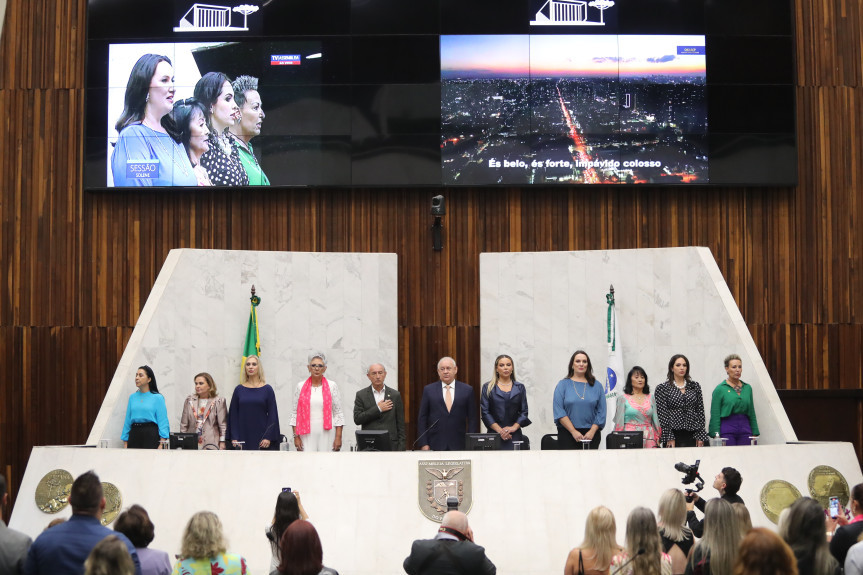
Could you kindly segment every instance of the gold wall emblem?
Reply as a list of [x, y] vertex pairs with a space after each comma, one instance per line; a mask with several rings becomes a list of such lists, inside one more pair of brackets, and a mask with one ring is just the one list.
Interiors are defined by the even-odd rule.
[[472, 503], [471, 460], [452, 460], [436, 461], [426, 460], [418, 462], [418, 502], [420, 510], [424, 516], [431, 520], [440, 523], [447, 510], [447, 498], [451, 496], [458, 497], [460, 512], [469, 513]]

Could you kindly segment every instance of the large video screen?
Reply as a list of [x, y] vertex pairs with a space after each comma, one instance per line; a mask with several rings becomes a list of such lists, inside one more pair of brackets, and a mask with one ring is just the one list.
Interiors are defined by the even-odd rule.
[[430, 0], [418, 4], [399, 0], [110, 0], [89, 0], [84, 185], [91, 190], [236, 188], [314, 186], [583, 186], [610, 184], [623, 186], [794, 185], [797, 179], [791, 6], [789, 0], [766, 0], [762, 3], [661, 0]]

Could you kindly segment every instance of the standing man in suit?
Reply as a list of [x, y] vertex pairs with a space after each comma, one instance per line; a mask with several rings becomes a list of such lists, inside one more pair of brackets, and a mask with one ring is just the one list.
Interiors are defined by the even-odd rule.
[[434, 539], [413, 541], [410, 555], [403, 562], [404, 571], [410, 575], [496, 575], [496, 567], [488, 558], [483, 547], [476, 545], [473, 541], [473, 534], [465, 514], [459, 511], [449, 511], [443, 516], [441, 525]]
[[478, 433], [478, 415], [472, 387], [465, 383], [455, 380], [457, 369], [455, 360], [450, 357], [444, 357], [436, 364], [440, 381], [425, 386], [420, 405], [417, 428], [417, 442], [422, 450], [449, 451], [465, 449], [465, 433]]
[[23, 566], [30, 546], [32, 542], [31, 538], [23, 533], [7, 528], [2, 518], [2, 511], [6, 506], [8, 502], [7, 486], [5, 476], [0, 473], [0, 574], [18, 575], [23, 572]]
[[391, 444], [394, 451], [404, 451], [406, 447], [406, 439], [403, 403], [399, 391], [384, 384], [387, 373], [383, 365], [378, 363], [370, 365], [367, 371], [367, 376], [371, 382], [371, 386], [361, 389], [356, 393], [354, 407], [354, 422], [364, 430], [388, 430]]

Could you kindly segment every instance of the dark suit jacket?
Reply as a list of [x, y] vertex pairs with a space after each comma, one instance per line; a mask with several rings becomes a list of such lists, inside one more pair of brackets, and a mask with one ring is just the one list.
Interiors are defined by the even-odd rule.
[[508, 400], [498, 386], [488, 396], [486, 392], [489, 383], [484, 384], [480, 396], [480, 404], [482, 421], [490, 433], [494, 433], [490, 425], [496, 423], [502, 427], [506, 427], [518, 423], [520, 427], [513, 435], [513, 439], [518, 441], [523, 440], [521, 429], [531, 423], [528, 417], [528, 406], [525, 386], [518, 382], [514, 382]]
[[473, 389], [470, 385], [459, 381], [454, 381], [454, 393], [452, 409], [448, 412], [444, 401], [441, 381], [437, 381], [424, 387], [419, 411], [417, 427], [417, 447], [421, 448], [428, 444], [432, 450], [440, 451], [465, 450], [465, 433], [477, 433], [479, 426], [477, 412]]
[[485, 549], [468, 540], [462, 541], [430, 539], [432, 540], [415, 540], [412, 545], [411, 553], [405, 560], [402, 568], [410, 575], [496, 575], [496, 566], [485, 556]]
[[397, 390], [385, 385], [385, 397], [393, 402], [393, 409], [386, 412], [380, 412], [375, 401], [371, 384], [356, 393], [354, 407], [354, 424], [361, 426], [363, 430], [388, 430], [393, 451], [404, 451], [406, 447], [406, 440], [404, 414], [404, 407], [400, 394]]

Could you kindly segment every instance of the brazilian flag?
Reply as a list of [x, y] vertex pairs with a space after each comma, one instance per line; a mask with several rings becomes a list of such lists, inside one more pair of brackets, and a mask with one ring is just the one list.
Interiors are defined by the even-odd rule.
[[260, 298], [253, 294], [250, 299], [251, 303], [250, 315], [248, 324], [243, 353], [243, 359], [241, 365], [244, 366], [247, 358], [253, 355], [260, 356], [261, 352], [260, 341], [256, 308], [260, 303]]

